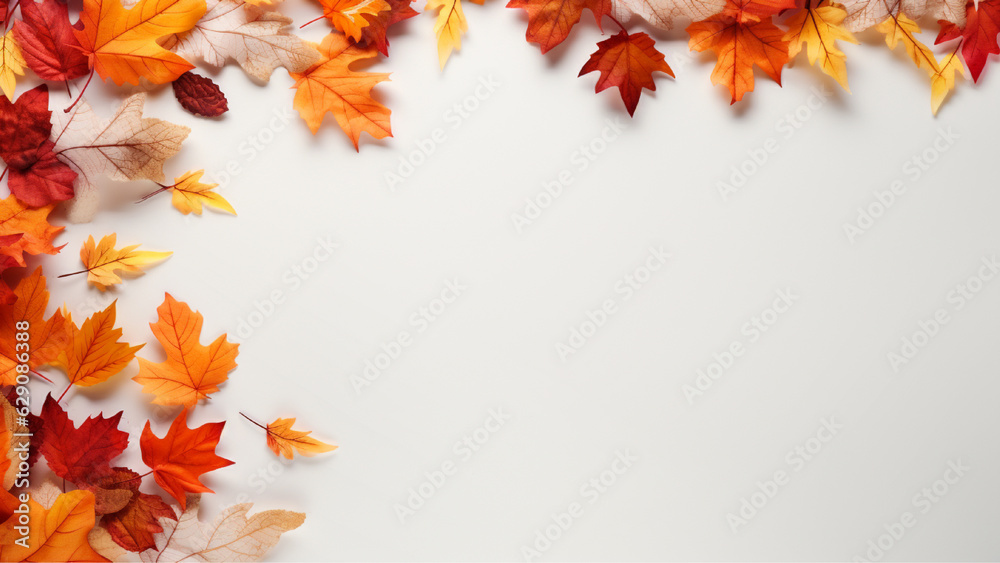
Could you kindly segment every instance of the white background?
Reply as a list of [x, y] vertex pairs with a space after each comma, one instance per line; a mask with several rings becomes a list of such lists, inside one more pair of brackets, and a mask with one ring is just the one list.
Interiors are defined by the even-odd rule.
[[[860, 46], [846, 45], [852, 96], [799, 58], [780, 88], [762, 76], [745, 102], [730, 108], [728, 92], [709, 83], [713, 58], [687, 53], [683, 33], [656, 34], [678, 79], [658, 78], [656, 94], [644, 93], [634, 120], [628, 119], [614, 90], [595, 96], [596, 74], [575, 78], [601, 36], [588, 13], [565, 44], [544, 57], [524, 40], [526, 18], [497, 4], [465, 8], [471, 25], [462, 49], [440, 73], [429, 15], [401, 24], [389, 54], [371, 69], [393, 75], [376, 90], [392, 111], [393, 138], [378, 143], [365, 136], [359, 155], [331, 118], [315, 138], [291, 111], [292, 81], [280, 68], [267, 86], [255, 84], [236, 66], [212, 73], [229, 97], [230, 112], [218, 120], [202, 120], [180, 110], [168, 89], [153, 93], [146, 114], [193, 127], [182, 153], [167, 164], [169, 177], [201, 167], [216, 175], [233, 162], [242, 171], [219, 189], [240, 214], [182, 217], [164, 194], [139, 206], [128, 203], [153, 185], [107, 185], [104, 209], [92, 224], [67, 227], [63, 254], [43, 260], [54, 297], [80, 316], [118, 296], [119, 321], [129, 342], [150, 341], [140, 356], [163, 359], [148, 327], [166, 291], [205, 314], [203, 343], [226, 331], [241, 343], [239, 365], [221, 391], [194, 412], [192, 422], [227, 420], [219, 452], [237, 463], [204, 478], [218, 493], [203, 500], [203, 520], [246, 494], [258, 509], [285, 508], [307, 512], [307, 520], [269, 555], [273, 560], [515, 560], [569, 504], [580, 501], [584, 512], [542, 555], [542, 560], [846, 560], [863, 554], [907, 510], [917, 521], [884, 555], [888, 560], [985, 560], [1000, 555], [997, 347], [1000, 281], [987, 281], [975, 299], [956, 312], [947, 295], [998, 250], [1000, 196], [995, 180], [1000, 69], [988, 67], [978, 88], [964, 81], [933, 119], [927, 76], [870, 34]], [[115, 231], [120, 243], [176, 252], [171, 259], [104, 296], [77, 277], [55, 280], [54, 275], [79, 269], [78, 249], [86, 237]], [[69, 394], [73, 418], [123, 409], [133, 442], [122, 462], [139, 470], [138, 435], [147, 417], [162, 435], [174, 413], [148, 408], [132, 367], [104, 387]], [[240, 410], [263, 422], [285, 415], [341, 448], [330, 454], [278, 465], [258, 428], [237, 417]], [[850, 243], [842, 226], [899, 178], [907, 189], [865, 234]], [[951, 319], [897, 374], [886, 357], [941, 307]], [[735, 340], [748, 350], [692, 405], [682, 390]], [[574, 182], [521, 234], [510, 219], [566, 168]], [[555, 349], [607, 298], [619, 309], [578, 352], [563, 361]], [[716, 186], [770, 137], [781, 147], [728, 201]], [[779, 469], [790, 473], [789, 482], [734, 534], [727, 518]], [[448, 138], [393, 192], [384, 176], [438, 127]], [[414, 341], [360, 394], [351, 380], [402, 330]], [[394, 509], [449, 459], [458, 471], [402, 524]], [[673, 256], [629, 300], [614, 287], [660, 245]], [[409, 320], [455, 277], [468, 288], [422, 333]], [[579, 489], [627, 450], [637, 461], [592, 505]], [[752, 344], [741, 328], [789, 287], [799, 298]], [[919, 179], [904, 173], [904, 165], [949, 128], [960, 137]], [[959, 459], [970, 470], [925, 514], [913, 500]], [[584, 172], [571, 155], [618, 118], [627, 128]], [[829, 416], [844, 428], [797, 472], [785, 455], [815, 436]], [[481, 426], [493, 408], [511, 417], [465, 462], [453, 445]], [[321, 236], [340, 243], [335, 254], [296, 287], [283, 276], [312, 255]], [[489, 76], [500, 84], [456, 130], [446, 114]], [[823, 86], [833, 94], [789, 139], [777, 128]], [[285, 299], [249, 337], [236, 337], [241, 325], [277, 289]], [[87, 97], [104, 117], [126, 91], [94, 84]], [[318, 14], [318, 6], [294, 2], [281, 8], [301, 24]], [[247, 139], [273, 140], [250, 158]], [[325, 31], [322, 21], [302, 32], [317, 42]], [[292, 118], [279, 132], [268, 128], [278, 114]]]

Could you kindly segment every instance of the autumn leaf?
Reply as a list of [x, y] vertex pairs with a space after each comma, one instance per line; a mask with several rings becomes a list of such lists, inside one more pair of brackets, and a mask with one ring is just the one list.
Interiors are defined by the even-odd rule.
[[50, 469], [58, 476], [74, 484], [87, 483], [111, 471], [110, 461], [123, 453], [128, 445], [128, 434], [118, 428], [122, 416], [122, 412], [106, 418], [103, 414], [86, 419], [77, 427], [54, 398], [48, 395], [42, 407], [41, 416], [45, 429], [40, 446], [40, 451], [46, 460]]
[[176, 178], [174, 184], [169, 188], [172, 192], [172, 205], [185, 215], [191, 213], [201, 215], [203, 205], [235, 215], [235, 211], [228, 201], [212, 191], [218, 184], [207, 184], [200, 181], [203, 175], [203, 170], [187, 172]]
[[391, 10], [384, 12], [380, 12], [376, 18], [369, 18], [369, 25], [363, 28], [362, 39], [358, 42], [362, 47], [373, 46], [384, 56], [388, 57], [389, 40], [387, 36], [389, 28], [400, 22], [418, 15], [411, 5], [414, 0], [387, 0]]
[[[49, 295], [40, 266], [29, 276], [21, 280], [14, 290], [17, 299], [12, 306], [0, 307], [0, 385], [14, 385], [18, 374], [17, 367], [26, 356], [28, 366], [32, 369], [53, 362], [69, 340], [65, 319], [59, 310], [46, 319], [44, 315], [48, 304]], [[27, 322], [29, 327], [27, 347], [17, 345], [24, 342], [17, 339], [16, 334], [20, 332], [17, 328], [18, 322]]]
[[932, 112], [936, 114], [946, 96], [954, 87], [954, 75], [955, 71], [964, 76], [964, 70], [955, 52], [945, 57], [943, 64], [939, 64], [933, 52], [914, 36], [922, 32], [917, 23], [904, 15], [900, 14], [889, 18], [876, 26], [876, 30], [885, 35], [886, 43], [890, 49], [896, 49], [901, 42], [907, 54], [918, 68], [926, 71], [931, 79], [932, 91]]
[[837, 81], [845, 90], [849, 91], [846, 68], [846, 57], [836, 44], [837, 39], [857, 44], [859, 42], [841, 26], [847, 14], [842, 7], [827, 0], [823, 0], [816, 7], [809, 6], [799, 11], [785, 22], [789, 28], [783, 39], [789, 43], [788, 58], [793, 59], [801, 50], [802, 43], [806, 45], [808, 60], [814, 66], [818, 65], [823, 72]]
[[143, 391], [156, 395], [153, 404], [182, 405], [189, 408], [218, 390], [218, 385], [227, 380], [228, 373], [237, 367], [235, 360], [239, 345], [228, 342], [226, 334], [222, 334], [208, 347], [199, 343], [203, 319], [200, 313], [192, 312], [186, 303], [178, 302], [168, 292], [164, 301], [157, 310], [159, 317], [157, 322], [149, 325], [154, 335], [166, 351], [167, 359], [164, 363], [154, 363], [143, 358], [139, 359], [140, 371], [133, 379], [143, 385]]
[[705, 20], [720, 13], [726, 5], [726, 0], [613, 0], [613, 15], [620, 20], [626, 21], [634, 14], [645, 20], [655, 27], [668, 30], [673, 28], [675, 21], [682, 19], [697, 21]]
[[844, 0], [844, 4], [847, 15], [844, 22], [844, 27], [848, 30], [854, 32], [861, 31], [877, 25], [897, 16], [905, 16], [910, 19], [918, 19], [924, 16], [929, 16], [936, 20], [944, 20], [949, 21], [964, 28], [966, 21], [965, 0]]
[[70, 343], [60, 355], [58, 363], [66, 372], [71, 384], [86, 387], [100, 383], [123, 370], [132, 360], [144, 344], [133, 346], [119, 341], [122, 335], [122, 329], [115, 327], [117, 299], [104, 310], [95, 313], [78, 328], [71, 322], [67, 323], [71, 337]]
[[103, 291], [114, 285], [122, 282], [119, 272], [136, 277], [144, 274], [143, 268], [163, 260], [172, 255], [172, 252], [137, 251], [138, 244], [116, 249], [116, 233], [102, 237], [100, 243], [96, 243], [92, 234], [84, 243], [81, 249], [80, 257], [85, 269], [80, 271], [61, 275], [60, 278], [87, 272], [88, 282], [94, 285]]
[[947, 21], [940, 21], [940, 32], [935, 42], [937, 44], [955, 39], [961, 39], [961, 52], [965, 62], [968, 66], [974, 82], [977, 82], [991, 54], [1000, 54], [1000, 46], [998, 46], [998, 34], [1000, 34], [1000, 0], [978, 0], [978, 7], [973, 0], [969, 0], [966, 8], [967, 12], [967, 19], [964, 28]]
[[186, 504], [186, 493], [214, 492], [199, 481], [199, 476], [207, 472], [231, 465], [232, 461], [216, 455], [215, 449], [218, 444], [225, 422], [208, 423], [193, 429], [187, 427], [187, 412], [186, 408], [174, 419], [164, 438], [158, 438], [152, 431], [148, 420], [140, 437], [140, 446], [143, 462], [150, 468], [157, 483], [180, 503], [183, 509]]
[[188, 61], [160, 46], [157, 41], [168, 36], [190, 30], [206, 11], [205, 0], [140, 0], [127, 11], [118, 0], [84, 0], [80, 18], [83, 28], [73, 30], [84, 52], [88, 57], [92, 67], [102, 78], [112, 80], [116, 85], [129, 84], [138, 85], [141, 77], [155, 84], [169, 83], [193, 67]]
[[19, 417], [15, 408], [5, 397], [0, 396], [0, 446], [4, 451], [4, 455], [0, 459], [0, 483], [4, 490], [9, 490], [14, 486], [18, 473], [21, 473], [19, 465], [22, 460], [21, 455], [25, 445], [30, 446], [29, 428], [23, 424], [24, 417]]
[[206, 117], [217, 117], [225, 113], [228, 109], [228, 102], [223, 92], [211, 79], [189, 71], [183, 74], [172, 83], [173, 92], [182, 107], [193, 114]]
[[335, 29], [357, 42], [361, 40], [364, 28], [369, 25], [371, 20], [377, 19], [380, 14], [387, 12], [392, 8], [385, 0], [318, 0], [324, 11], [324, 17], [328, 18]]
[[54, 504], [47, 510], [34, 500], [28, 500], [28, 548], [14, 542], [22, 536], [15, 528], [14, 519], [18, 518], [17, 513], [0, 527], [0, 561], [70, 561], [75, 562], [108, 560], [93, 550], [88, 542], [88, 535], [95, 524], [94, 497], [90, 491], [77, 490], [59, 495]]
[[25, 266], [23, 253], [31, 255], [47, 254], [54, 255], [62, 248], [53, 246], [54, 239], [64, 228], [56, 227], [48, 223], [48, 216], [55, 205], [31, 208], [11, 196], [0, 200], [0, 237], [5, 237], [8, 242], [0, 250], [0, 255], [9, 256], [17, 265]]
[[14, 99], [16, 82], [17, 76], [23, 76], [26, 64], [13, 29], [0, 37], [0, 89], [9, 101]]
[[89, 69], [89, 62], [81, 49], [69, 20], [67, 5], [59, 0], [21, 0], [20, 9], [23, 19], [14, 24], [14, 30], [28, 67], [42, 79], [54, 81], [69, 81], [86, 75]]
[[372, 47], [363, 48], [350, 42], [345, 36], [329, 33], [318, 48], [323, 57], [318, 64], [301, 74], [292, 73], [296, 90], [294, 106], [314, 134], [318, 131], [326, 113], [330, 112], [358, 150], [361, 133], [366, 132], [377, 139], [391, 136], [390, 110], [372, 98], [371, 91], [378, 83], [388, 79], [389, 74], [354, 71], [349, 68], [354, 62], [375, 57], [377, 51]]
[[630, 34], [624, 30], [614, 36], [597, 44], [598, 48], [581, 70], [580, 76], [596, 71], [601, 72], [595, 91], [600, 92], [612, 86], [617, 87], [630, 115], [633, 115], [643, 88], [655, 91], [653, 72], [662, 72], [673, 77], [673, 72], [664, 59], [663, 54], [656, 50], [654, 42], [647, 34], [641, 32]]
[[208, 0], [206, 13], [191, 30], [170, 39], [166, 42], [175, 53], [187, 58], [199, 58], [209, 65], [216, 67], [222, 67], [227, 60], [235, 60], [247, 74], [259, 80], [267, 81], [276, 67], [283, 66], [290, 72], [303, 72], [320, 60], [319, 53], [300, 38], [288, 34], [284, 30], [293, 20], [275, 12], [237, 0]]
[[154, 534], [161, 532], [160, 518], [176, 519], [173, 509], [157, 495], [139, 492], [142, 476], [128, 468], [116, 468], [115, 476], [107, 478], [108, 486], [120, 487], [122, 491], [128, 492], [130, 496], [126, 504], [118, 510], [104, 515], [101, 520], [101, 527], [108, 532], [112, 540], [127, 551], [138, 552], [155, 548]]
[[425, 11], [430, 12], [437, 11], [434, 31], [438, 41], [438, 51], [440, 67], [444, 68], [452, 52], [461, 49], [461, 37], [469, 29], [460, 0], [427, 0]]
[[[149, 550], [140, 554], [142, 561], [193, 561], [216, 562], [245, 562], [261, 560], [278, 541], [283, 533], [298, 528], [305, 520], [305, 514], [282, 510], [269, 510], [248, 515], [253, 506], [249, 503], [239, 504], [225, 509], [210, 523], [203, 523], [198, 518], [200, 499], [198, 495], [190, 495], [186, 509], [176, 514], [174, 520], [160, 519], [164, 530], [156, 535], [158, 548]], [[127, 561], [132, 558], [110, 542], [104, 530], [95, 529], [90, 539], [97, 550], [116, 561]]]
[[932, 97], [932, 113], [936, 115], [946, 97], [955, 86], [955, 73], [965, 76], [964, 69], [957, 53], [950, 53], [938, 64], [938, 70], [931, 75]]
[[585, 8], [592, 11], [600, 28], [602, 16], [611, 15], [611, 0], [510, 0], [506, 7], [524, 9], [528, 15], [528, 29], [525, 36], [529, 42], [539, 44], [543, 54], [547, 52], [564, 41], [568, 36], [571, 30], [579, 21]]
[[327, 444], [309, 436], [310, 431], [296, 430], [292, 428], [296, 418], [279, 418], [265, 427], [241, 412], [240, 415], [266, 431], [268, 447], [278, 456], [284, 455], [288, 459], [292, 459], [295, 451], [302, 455], [309, 456], [334, 450], [338, 447]]
[[[756, 22], [757, 12], [749, 12], [748, 17], [735, 17], [729, 14], [720, 14], [703, 21], [693, 23], [686, 29], [690, 36], [689, 47], [695, 51], [713, 50], [717, 57], [717, 62], [711, 76], [713, 84], [726, 86], [730, 91], [733, 103], [741, 100], [746, 93], [752, 91], [754, 86], [753, 67], [758, 66], [780, 86], [781, 70], [788, 60], [788, 44], [783, 38], [785, 33], [772, 23], [770, 17]], [[744, 6], [736, 6], [732, 9], [741, 14], [745, 13]]]
[[182, 142], [190, 132], [189, 128], [157, 119], [142, 117], [145, 94], [138, 94], [128, 97], [109, 120], [101, 120], [83, 100], [70, 113], [56, 112], [53, 117], [55, 122], [54, 128], [55, 148], [60, 158], [79, 173], [75, 186], [76, 195], [69, 205], [69, 219], [75, 222], [88, 222], [97, 210], [99, 199], [95, 182], [102, 176], [118, 181], [147, 180], [158, 182], [164, 180], [163, 164], [180, 150]]

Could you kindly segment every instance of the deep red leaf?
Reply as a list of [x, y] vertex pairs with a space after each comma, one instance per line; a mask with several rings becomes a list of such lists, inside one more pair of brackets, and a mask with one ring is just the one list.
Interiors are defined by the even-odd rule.
[[176, 520], [176, 516], [172, 508], [158, 496], [139, 492], [137, 490], [127, 506], [118, 512], [106, 515], [101, 519], [101, 524], [109, 533], [112, 539], [124, 549], [134, 552], [140, 552], [156, 547], [153, 535], [164, 531], [158, 520], [165, 517]]
[[0, 158], [11, 168], [22, 170], [32, 165], [38, 158], [38, 149], [48, 140], [51, 130], [51, 113], [48, 108], [48, 89], [46, 85], [41, 85], [22, 94], [13, 104], [5, 97], [0, 97]]
[[599, 92], [613, 86], [618, 87], [623, 101], [630, 115], [634, 113], [643, 89], [656, 90], [652, 72], [662, 72], [673, 77], [673, 72], [664, 60], [664, 55], [655, 49], [653, 38], [642, 32], [632, 34], [622, 31], [612, 37], [598, 43], [598, 48], [581, 70], [580, 76], [596, 71], [601, 72], [595, 90]]
[[42, 79], [56, 81], [68, 81], [84, 76], [89, 72], [89, 64], [72, 30], [66, 4], [57, 0], [43, 0], [40, 4], [34, 0], [23, 0], [19, 3], [23, 20], [14, 23], [14, 30], [27, 65]]
[[197, 115], [208, 117], [216, 117], [225, 113], [228, 109], [227, 99], [217, 85], [210, 79], [191, 72], [185, 72], [173, 82], [173, 91], [180, 104], [188, 111]]
[[376, 17], [364, 16], [369, 20], [369, 25], [363, 28], [361, 41], [358, 43], [363, 46], [375, 46], [383, 56], [388, 56], [389, 42], [387, 36], [389, 27], [419, 14], [411, 6], [413, 0], [387, 0], [391, 10], [380, 12]]
[[991, 54], [1000, 54], [1000, 45], [998, 45], [998, 34], [1000, 34], [1000, 0], [979, 0], [977, 9], [974, 2], [970, 0], [967, 5], [967, 23], [963, 29], [948, 21], [940, 21], [941, 29], [936, 40], [936, 44], [955, 39], [962, 38], [961, 52], [975, 82], [977, 82]]
[[99, 476], [111, 472], [110, 461], [125, 451], [128, 443], [128, 434], [117, 428], [122, 415], [122, 411], [106, 419], [103, 414], [86, 419], [77, 429], [62, 407], [48, 394], [43, 405], [41, 416], [45, 429], [41, 443], [40, 450], [54, 473], [72, 483], [91, 483]]
[[12, 194], [29, 206], [38, 207], [44, 206], [54, 202], [68, 200], [74, 196], [73, 182], [78, 175], [67, 164], [59, 160], [53, 151], [54, 145], [52, 141], [46, 140], [36, 152], [36, 160], [29, 167], [19, 170], [13, 167], [9, 172], [8, 186]]

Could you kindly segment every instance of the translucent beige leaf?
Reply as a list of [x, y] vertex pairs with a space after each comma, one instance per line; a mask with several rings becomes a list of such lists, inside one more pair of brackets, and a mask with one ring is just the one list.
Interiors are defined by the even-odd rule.
[[721, 12], [726, 4], [726, 0], [612, 0], [612, 12], [615, 17], [623, 22], [628, 20], [635, 15], [645, 20], [655, 27], [662, 29], [673, 29], [677, 20], [698, 21], [704, 20]]
[[844, 27], [850, 32], [858, 32], [883, 23], [891, 16], [904, 15], [911, 19], [918, 19], [927, 15], [936, 20], [944, 20], [952, 22], [960, 27], [964, 27], [966, 15], [965, 6], [965, 0], [845, 0], [844, 4], [847, 15], [844, 22]]

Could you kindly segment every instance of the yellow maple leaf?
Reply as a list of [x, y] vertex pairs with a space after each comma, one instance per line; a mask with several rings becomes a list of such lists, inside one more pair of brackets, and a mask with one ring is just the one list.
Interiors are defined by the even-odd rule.
[[138, 276], [143, 274], [142, 268], [165, 259], [170, 256], [173, 252], [137, 251], [138, 244], [115, 250], [116, 234], [113, 233], [102, 238], [99, 244], [95, 244], [94, 236], [90, 235], [81, 249], [81, 260], [87, 269], [59, 276], [60, 278], [86, 272], [88, 276], [88, 281], [103, 291], [112, 285], [121, 283], [123, 279], [115, 272], [123, 272], [131, 275]]
[[939, 70], [931, 75], [932, 94], [932, 113], [936, 115], [945, 98], [955, 85], [955, 72], [957, 71], [960, 75], [965, 76], [964, 68], [956, 52], [952, 52], [945, 57], [939, 64]]
[[427, 11], [438, 10], [434, 30], [438, 40], [438, 51], [440, 67], [443, 69], [452, 52], [461, 49], [461, 37], [469, 28], [462, 7], [461, 0], [428, 0], [425, 9]]
[[802, 43], [806, 45], [808, 60], [814, 67], [819, 60], [819, 68], [825, 73], [836, 80], [845, 90], [849, 92], [846, 68], [846, 56], [836, 45], [836, 40], [842, 40], [857, 44], [858, 42], [851, 33], [841, 26], [848, 13], [839, 5], [823, 0], [818, 6], [801, 10], [790, 18], [786, 23], [789, 27], [784, 39], [789, 42], [789, 59], [794, 58], [802, 49]]
[[167, 357], [166, 362], [156, 363], [139, 357], [139, 373], [132, 379], [143, 385], [143, 391], [157, 396], [152, 403], [168, 405], [183, 405], [190, 408], [213, 392], [218, 391], [218, 385], [227, 380], [229, 372], [237, 367], [238, 344], [228, 342], [225, 332], [208, 346], [201, 345], [200, 340], [203, 318], [200, 313], [192, 311], [186, 303], [178, 302], [168, 292], [163, 303], [157, 308], [158, 322], [149, 324], [153, 334], [163, 347]]
[[388, 80], [389, 74], [352, 71], [349, 66], [354, 62], [375, 57], [377, 53], [375, 47], [362, 47], [352, 43], [345, 35], [330, 33], [317, 48], [322, 56], [320, 62], [303, 73], [291, 73], [296, 89], [293, 106], [306, 122], [313, 133], [317, 132], [326, 113], [330, 112], [358, 150], [361, 132], [366, 132], [378, 139], [391, 136], [390, 110], [372, 97], [371, 90], [380, 82]]
[[68, 323], [71, 339], [69, 345], [60, 353], [57, 365], [66, 371], [71, 384], [84, 387], [91, 386], [102, 382], [121, 371], [131, 362], [135, 355], [144, 345], [132, 346], [125, 342], [118, 342], [122, 335], [122, 328], [115, 328], [116, 314], [116, 300], [104, 310], [95, 313], [78, 328], [72, 322]]
[[118, 0], [84, 0], [80, 18], [83, 28], [73, 30], [97, 74], [120, 85], [124, 83], [138, 85], [141, 77], [157, 84], [169, 83], [193, 67], [187, 60], [163, 48], [157, 40], [190, 30], [205, 13], [207, 8], [205, 0], [140, 0], [127, 11]]
[[0, 38], [0, 88], [9, 100], [13, 101], [15, 93], [16, 77], [24, 75], [26, 64], [19, 45], [16, 40], [13, 28]]
[[244, 418], [265, 429], [267, 433], [267, 446], [278, 456], [284, 455], [287, 459], [292, 459], [295, 451], [302, 455], [309, 456], [334, 450], [338, 447], [307, 436], [312, 432], [296, 430], [292, 428], [296, 418], [279, 418], [264, 427], [244, 414], [240, 413]]
[[164, 191], [172, 191], [172, 205], [185, 215], [192, 213], [200, 216], [204, 205], [235, 215], [235, 211], [231, 204], [221, 196], [211, 191], [219, 185], [199, 182], [205, 170], [188, 171], [176, 178], [174, 184], [167, 186], [161, 184], [159, 189], [141, 198], [137, 203], [144, 201]]
[[876, 27], [877, 31], [885, 35], [886, 44], [890, 49], [894, 49], [902, 42], [907, 53], [917, 67], [926, 70], [932, 75], [939, 70], [936, 58], [931, 50], [925, 45], [915, 38], [914, 34], [921, 33], [919, 25], [902, 13], [891, 16]]

